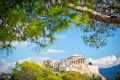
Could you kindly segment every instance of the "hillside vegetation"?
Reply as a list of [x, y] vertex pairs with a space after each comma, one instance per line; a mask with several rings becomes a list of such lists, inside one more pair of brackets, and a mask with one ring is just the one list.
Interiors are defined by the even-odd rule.
[[62, 71], [59, 73], [55, 73], [53, 70], [53, 69], [45, 67], [43, 67], [34, 62], [25, 61], [22, 63], [18, 63], [17, 61], [16, 65], [14, 69], [12, 69], [12, 73], [2, 73], [0, 77], [0, 80], [96, 80], [100, 80], [95, 78], [93, 79], [92, 78], [92, 77], [85, 75], [87, 74], [82, 74], [78, 72], [68, 72]]

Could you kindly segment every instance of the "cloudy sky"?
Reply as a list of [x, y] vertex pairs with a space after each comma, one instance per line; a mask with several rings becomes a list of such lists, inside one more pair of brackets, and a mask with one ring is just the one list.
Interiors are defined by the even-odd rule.
[[28, 41], [24, 42], [13, 42], [13, 45], [16, 46], [16, 49], [12, 55], [11, 53], [8, 57], [5, 53], [1, 53], [0, 56], [0, 72], [9, 72], [12, 67], [13, 69], [16, 61], [22, 62], [25, 61], [42, 61], [47, 58], [55, 60], [63, 59], [70, 56], [74, 54], [78, 54], [83, 55], [86, 59], [86, 63], [91, 62], [95, 65], [99, 66], [99, 68], [106, 68], [114, 66], [120, 64], [120, 38], [119, 33], [120, 35], [120, 30], [116, 31], [114, 37], [109, 37], [108, 40], [107, 46], [98, 49], [94, 48], [91, 48], [84, 44], [83, 39], [80, 37], [84, 34], [83, 33], [76, 30], [77, 29], [72, 29], [70, 30], [65, 32], [61, 34], [57, 35], [57, 39], [59, 39], [47, 49], [46, 52], [39, 53], [35, 53], [33, 50], [33, 46], [27, 46], [31, 44]]

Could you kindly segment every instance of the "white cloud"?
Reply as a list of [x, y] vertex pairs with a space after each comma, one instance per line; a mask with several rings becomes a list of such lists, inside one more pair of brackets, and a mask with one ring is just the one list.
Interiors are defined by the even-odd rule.
[[[4, 59], [0, 59], [0, 73], [3, 72], [11, 72], [12, 71], [11, 68], [12, 70], [15, 66], [16, 62], [10, 63], [8, 62]], [[45, 57], [29, 57], [31, 58], [26, 58], [18, 61], [19, 63], [23, 63], [25, 61], [38, 61], [42, 62], [44, 60], [49, 58]]]
[[11, 65], [12, 64], [5, 61], [7, 60], [3, 59], [0, 59], [0, 74], [2, 72], [6, 72], [7, 70]]
[[38, 61], [42, 62], [44, 60], [49, 59], [46, 57], [29, 57], [31, 58], [26, 58], [22, 60], [19, 60], [20, 64], [21, 63], [25, 61]]
[[[12, 46], [15, 46], [19, 47], [29, 45], [33, 44], [33, 45], [35, 44], [30, 42], [32, 41], [28, 40], [26, 41], [14, 41], [12, 42]], [[40, 40], [44, 40], [49, 41], [51, 39], [47, 38], [39, 37]], [[38, 41], [39, 41], [39, 40], [38, 39]]]
[[18, 47], [27, 45], [32, 44], [28, 41], [13, 41], [12, 44], [14, 46], [18, 46]]
[[60, 50], [51, 49], [47, 49], [47, 53], [46, 51], [45, 54], [50, 53], [66, 53], [66, 51]]
[[[12, 42], [12, 46], [18, 46], [19, 47], [28, 45], [33, 44], [35, 43], [31, 43], [31, 42], [27, 40], [28, 41], [14, 41]], [[65, 35], [57, 35], [57, 38], [59, 39], [63, 39], [67, 36]], [[39, 37], [39, 39], [49, 41], [51, 39], [47, 38]]]
[[120, 58], [117, 59], [114, 55], [110, 55], [112, 56], [103, 57], [105, 58], [96, 59], [90, 58], [86, 59], [86, 63], [92, 62], [93, 64], [99, 66], [99, 68], [106, 68], [114, 66], [120, 64]]
[[57, 38], [62, 39], [63, 39], [67, 36], [65, 35], [57, 35]]

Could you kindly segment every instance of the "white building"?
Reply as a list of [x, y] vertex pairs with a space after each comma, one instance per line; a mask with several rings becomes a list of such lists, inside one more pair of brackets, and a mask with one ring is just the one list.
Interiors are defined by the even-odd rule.
[[81, 55], [75, 54], [77, 55], [73, 55], [61, 61], [59, 65], [59, 71], [63, 71], [61, 70], [68, 71], [75, 71], [83, 73], [87, 73], [92, 72], [90, 73], [95, 73], [99, 74], [98, 66], [91, 65], [85, 64], [85, 57], [84, 57]]
[[65, 63], [68, 64], [85, 64], [85, 58], [81, 55], [73, 55], [65, 59]]
[[49, 63], [51, 65], [51, 69], [52, 67], [54, 71], [57, 72], [64, 70], [65, 71], [73, 71], [80, 72], [82, 75], [84, 73], [90, 75], [88, 76], [97, 75], [95, 76], [100, 75], [102, 78], [102, 80], [107, 80], [99, 73], [98, 66], [91, 65], [85, 64], [85, 57], [84, 57], [81, 55], [75, 54], [77, 55], [73, 55], [67, 58], [60, 61], [48, 60], [50, 59], [44, 60], [44, 61], [42, 65], [45, 67], [46, 66], [44, 65]]

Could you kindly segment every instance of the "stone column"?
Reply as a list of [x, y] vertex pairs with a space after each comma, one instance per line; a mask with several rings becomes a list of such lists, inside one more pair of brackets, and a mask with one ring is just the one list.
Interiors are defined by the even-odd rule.
[[71, 64], [73, 63], [72, 60], [73, 61], [71, 57]]
[[73, 64], [75, 64], [74, 61], [74, 57], [73, 60]]
[[83, 63], [83, 57], [82, 59], [82, 65]]
[[80, 65], [81, 63], [81, 57], [80, 59]]
[[74, 57], [72, 61], [73, 63], [74, 65]]
[[81, 59], [79, 60], [80, 62], [81, 65]]
[[84, 63], [84, 58], [82, 58], [82, 63]]
[[82, 57], [81, 59], [81, 63], [83, 63]]
[[83, 64], [84, 62], [84, 57], [83, 59]]
[[83, 61], [84, 64], [84, 58], [82, 59]]
[[85, 63], [84, 57], [83, 59], [83, 63]]
[[80, 60], [82, 59], [79, 59], [79, 63], [81, 64]]
[[71, 61], [73, 65], [73, 58]]
[[84, 57], [83, 59], [83, 65], [84, 63]]

